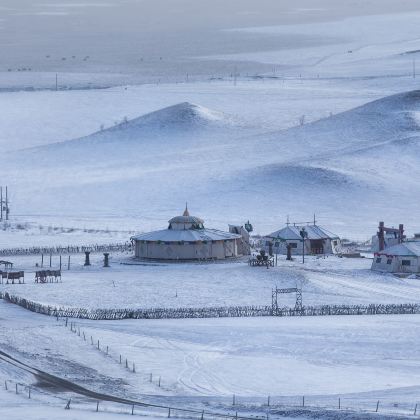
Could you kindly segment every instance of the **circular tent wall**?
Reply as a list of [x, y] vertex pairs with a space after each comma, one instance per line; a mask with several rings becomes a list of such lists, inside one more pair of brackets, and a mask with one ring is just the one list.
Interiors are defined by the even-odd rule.
[[136, 258], [144, 259], [165, 260], [188, 260], [221, 259], [230, 258], [238, 256], [237, 240], [241, 238], [241, 235], [231, 233], [212, 229], [205, 229], [203, 220], [194, 216], [190, 216], [187, 207], [183, 215], [172, 218], [167, 229], [147, 233], [138, 235], [131, 238], [135, 245], [135, 254]]

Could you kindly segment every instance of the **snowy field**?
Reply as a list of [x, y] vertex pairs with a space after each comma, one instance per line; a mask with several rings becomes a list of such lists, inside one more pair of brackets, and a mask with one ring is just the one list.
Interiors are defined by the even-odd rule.
[[[125, 243], [133, 233], [165, 228], [169, 219], [181, 213], [187, 200], [192, 214], [204, 218], [206, 227], [223, 229], [250, 220], [259, 235], [282, 228], [288, 215], [292, 221], [311, 220], [315, 212], [319, 224], [346, 238], [365, 241], [374, 234], [379, 219], [390, 225], [404, 223], [408, 236], [420, 230], [418, 207], [420, 96], [416, 62], [420, 56], [419, 7], [416, 1], [370, 0], [362, 3], [298, 0], [283, 1], [283, 9], [264, 17], [252, 2], [223, 2], [223, 7], [209, 7], [184, 27], [175, 1], [156, 23], [147, 13], [134, 13], [142, 3], [135, 0], [44, 4], [22, 0], [5, 0], [0, 7], [0, 31], [4, 56], [0, 69], [0, 184], [10, 187], [11, 224], [0, 224], [0, 248]], [[131, 399], [267, 418], [267, 396], [272, 397], [269, 418], [412, 418], [420, 390], [419, 315], [389, 316], [97, 321], [76, 320], [76, 333], [54, 318], [38, 315], [0, 300], [0, 349], [28, 364], [97, 391]], [[110, 269], [102, 268], [101, 254], [92, 255], [92, 267], [83, 267], [83, 254], [71, 256], [71, 270], [64, 255], [62, 284], [34, 284], [34, 274], [41, 257], [4, 257], [26, 272], [25, 285], [0, 285], [0, 290], [48, 305], [94, 308], [135, 308], [243, 305], [270, 305], [272, 287], [302, 287], [304, 305], [390, 303], [420, 303], [420, 280], [371, 272], [371, 259], [311, 258], [288, 262], [281, 256], [275, 268], [249, 267], [245, 261], [202, 264], [134, 264], [129, 254], [112, 254]], [[10, 380], [8, 390], [0, 386], [0, 419], [59, 419], [124, 418], [131, 410], [104, 404], [98, 416], [91, 400], [37, 383], [34, 377], [0, 360], [0, 384]], [[101, 47], [109, 23], [124, 24], [125, 31]], [[167, 418], [167, 413], [143, 412], [143, 417]], [[294, 306], [293, 296], [285, 296], [279, 305]], [[69, 397], [74, 398], [74, 410], [62, 410]], [[88, 37], [85, 28], [96, 28], [97, 37]], [[32, 20], [38, 37], [27, 31]], [[311, 408], [302, 412], [302, 396]], [[58, 268], [58, 257], [53, 255], [52, 268]], [[157, 0], [151, 13], [163, 8]], [[25, 386], [34, 389], [30, 401]], [[51, 24], [59, 36], [50, 37]]]
[[[0, 302], [0, 318], [8, 317], [9, 321], [0, 325], [2, 348], [21, 360], [87, 387], [156, 403], [164, 401], [175, 405], [204, 406], [208, 410], [231, 410], [232, 394], [236, 395], [235, 411], [243, 412], [264, 413], [267, 396], [271, 396], [272, 410], [289, 406], [294, 419], [304, 394], [308, 406], [336, 408], [339, 396], [343, 409], [374, 411], [377, 400], [381, 401], [380, 414], [390, 413], [408, 415], [417, 401], [419, 385], [418, 316], [391, 316], [359, 317], [232, 319], [201, 320], [77, 321], [75, 327], [80, 336], [53, 318], [34, 314], [28, 317], [25, 310]], [[32, 404], [49, 402], [51, 409], [64, 404], [67, 396], [64, 392], [56, 401], [47, 388], [40, 396], [34, 387]], [[30, 385], [32, 380], [6, 364], [0, 364], [0, 378]], [[2, 409], [2, 413], [19, 398], [25, 405], [29, 403], [23, 392], [18, 396], [1, 388], [0, 395], [7, 403]], [[92, 402], [75, 398], [82, 411], [93, 411]], [[129, 368], [119, 364], [119, 354], [129, 361]], [[136, 367], [136, 373], [131, 372], [132, 362]], [[95, 347], [98, 339], [100, 343], [100, 351]], [[89, 344], [91, 335], [95, 345]], [[88, 340], [83, 341], [83, 332]], [[310, 413], [304, 418], [313, 418]], [[104, 351], [108, 345], [108, 356]]]
[[[271, 305], [271, 288], [302, 287], [304, 305], [337, 304], [403, 303], [420, 303], [420, 281], [415, 278], [398, 278], [390, 274], [377, 273], [370, 270], [372, 259], [349, 259], [332, 256], [325, 258], [307, 257], [304, 266], [298, 256], [293, 262], [286, 261], [284, 256], [279, 256], [278, 266], [268, 269], [261, 267], [250, 267], [246, 261], [193, 264], [178, 263], [170, 264], [158, 264], [138, 263], [125, 255], [112, 257], [111, 268], [102, 268], [102, 254], [92, 255], [92, 267], [83, 267], [84, 254], [71, 256], [71, 271], [67, 270], [67, 257], [63, 257], [62, 283], [34, 284], [36, 264], [41, 265], [41, 257], [27, 257], [15, 259], [15, 269], [25, 270], [26, 284], [0, 285], [0, 290], [48, 305], [97, 309], [102, 308], [158, 308], [195, 307]], [[280, 306], [294, 307], [294, 296], [283, 296]], [[53, 269], [58, 269], [59, 256], [53, 256], [52, 263]], [[49, 269], [49, 257], [44, 257], [44, 267]]]

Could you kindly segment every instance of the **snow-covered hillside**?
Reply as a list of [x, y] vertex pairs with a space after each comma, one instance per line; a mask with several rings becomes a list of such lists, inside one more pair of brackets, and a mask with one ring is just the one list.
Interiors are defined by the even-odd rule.
[[[26, 203], [33, 210], [54, 214], [73, 212], [81, 207], [84, 214], [113, 214], [118, 213], [155, 219], [154, 226], [160, 226], [179, 209], [180, 203], [190, 200], [195, 211], [223, 228], [227, 222], [248, 219], [261, 219], [260, 214], [264, 214], [264, 222], [274, 228], [283, 222], [286, 214], [308, 217], [314, 212], [329, 220], [330, 227], [345, 235], [358, 235], [368, 227], [376, 225], [378, 219], [404, 220], [413, 229], [420, 228], [412, 213], [417, 204], [412, 198], [419, 187], [416, 182], [419, 175], [418, 113], [420, 109], [420, 91], [413, 91], [387, 97], [350, 110], [286, 130], [264, 133], [250, 123], [246, 124], [237, 118], [190, 103], [180, 103], [113, 126], [82, 138], [10, 153], [0, 172], [14, 178], [20, 197], [31, 197]], [[391, 207], [385, 204], [392, 200], [396, 204]], [[37, 179], [40, 183], [33, 185], [32, 179]], [[229, 213], [229, 219], [220, 216]]]

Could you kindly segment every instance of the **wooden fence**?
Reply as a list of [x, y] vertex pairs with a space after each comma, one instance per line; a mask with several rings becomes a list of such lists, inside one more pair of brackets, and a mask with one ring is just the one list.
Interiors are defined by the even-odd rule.
[[0, 249], [0, 256], [36, 255], [44, 254], [47, 255], [68, 254], [83, 253], [86, 251], [97, 252], [120, 252], [131, 251], [132, 247], [130, 241], [125, 243], [105, 244], [79, 245], [58, 246], [52, 247], [40, 247], [18, 248]]
[[411, 314], [420, 314], [420, 304], [380, 304], [358, 305], [337, 305], [305, 306], [300, 310], [289, 308], [280, 308], [276, 311], [270, 306], [233, 306], [225, 307], [173, 308], [127, 309], [92, 309], [49, 306], [20, 297], [11, 295], [7, 293], [0, 293], [0, 298], [34, 312], [51, 316], [98, 320], [143, 319], [166, 319], [199, 318], [244, 317], [277, 316], [322, 316], [345, 315], [370, 315]]

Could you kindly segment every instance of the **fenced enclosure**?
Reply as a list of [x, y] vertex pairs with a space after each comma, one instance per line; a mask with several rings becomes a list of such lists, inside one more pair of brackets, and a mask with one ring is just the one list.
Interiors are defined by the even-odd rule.
[[270, 306], [238, 306], [216, 307], [203, 307], [191, 308], [187, 307], [173, 308], [117, 309], [95, 309], [81, 308], [59, 307], [46, 305], [4, 292], [0, 292], [0, 297], [8, 302], [18, 305], [33, 312], [56, 317], [88, 319], [93, 320], [147, 319], [166, 319], [199, 318], [246, 317], [276, 316], [283, 317], [308, 316], [366, 315], [420, 314], [420, 304], [380, 304], [358, 305], [330, 305], [306, 306], [291, 308], [274, 308]]
[[103, 244], [81, 245], [56, 246], [52, 247], [37, 247], [0, 249], [0, 256], [14, 256], [37, 255], [45, 254], [46, 255], [69, 254], [92, 252], [131, 252], [132, 248], [131, 242], [124, 242], [126, 243]]

